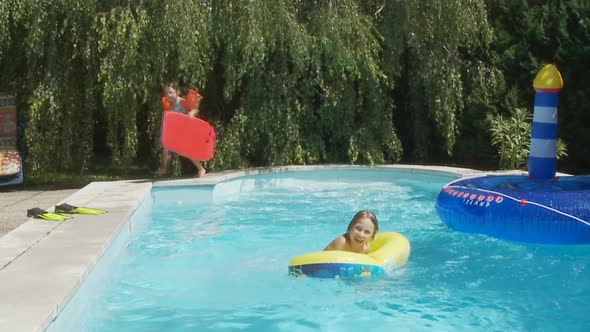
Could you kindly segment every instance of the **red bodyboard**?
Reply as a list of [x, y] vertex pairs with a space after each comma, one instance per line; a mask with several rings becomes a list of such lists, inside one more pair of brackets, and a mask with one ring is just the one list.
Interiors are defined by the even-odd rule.
[[162, 132], [162, 144], [165, 148], [178, 154], [189, 158], [204, 161], [212, 159], [214, 155], [217, 136], [215, 130], [210, 124], [203, 120], [198, 118], [191, 118], [184, 114], [173, 112], [165, 112], [164, 116]]

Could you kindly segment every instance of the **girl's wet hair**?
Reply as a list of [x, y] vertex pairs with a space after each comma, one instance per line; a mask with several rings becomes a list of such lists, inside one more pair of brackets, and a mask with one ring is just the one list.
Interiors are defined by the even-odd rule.
[[363, 210], [356, 213], [349, 224], [347, 230], [347, 235], [349, 232], [359, 220], [363, 218], [367, 218], [373, 223], [374, 227], [373, 239], [378, 230], [378, 221], [376, 216], [372, 211], [368, 210]]

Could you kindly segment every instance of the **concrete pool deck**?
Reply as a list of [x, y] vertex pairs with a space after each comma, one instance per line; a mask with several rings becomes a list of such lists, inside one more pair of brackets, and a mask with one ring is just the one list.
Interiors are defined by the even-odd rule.
[[[47, 196], [49, 200], [32, 205], [44, 208], [65, 202], [77, 206], [84, 206], [108, 210], [107, 214], [93, 216], [77, 215], [73, 218], [63, 222], [50, 222], [30, 219], [0, 238], [0, 331], [44, 331], [59, 314], [107, 249], [119, 231], [132, 232], [131, 216], [153, 187], [164, 186], [210, 185], [229, 179], [249, 175], [280, 172], [337, 169], [402, 170], [419, 173], [427, 173], [434, 172], [457, 177], [480, 174], [485, 172], [462, 168], [431, 166], [401, 165], [367, 166], [332, 165], [320, 166], [291, 166], [255, 169], [208, 174], [202, 178], [163, 181], [145, 180], [137, 180], [106, 182], [94, 182], [63, 199]], [[9, 194], [2, 192], [0, 196], [3, 201], [10, 199]]]
[[44, 209], [51, 207], [56, 203], [72, 195], [80, 189], [79, 187], [76, 189], [67, 189], [55, 190], [44, 188], [26, 189], [0, 188], [0, 237], [16, 228], [28, 220], [27, 214], [27, 210], [34, 207], [38, 207]]

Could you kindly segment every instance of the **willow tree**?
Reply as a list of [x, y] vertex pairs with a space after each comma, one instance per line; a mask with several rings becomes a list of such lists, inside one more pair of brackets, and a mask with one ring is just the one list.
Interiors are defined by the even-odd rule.
[[223, 95], [226, 100], [239, 99], [238, 108], [232, 111], [227, 126], [221, 128], [219, 150], [213, 166], [221, 168], [234, 167], [248, 164], [261, 165], [293, 164], [327, 162], [391, 162], [400, 159], [401, 147], [393, 128], [390, 104], [383, 102], [384, 75], [379, 68], [379, 36], [375, 33], [370, 20], [360, 12], [356, 1], [322, 1], [308, 2], [292, 1], [252, 1], [236, 6], [236, 1], [220, 1], [214, 6], [215, 40], [224, 79]]
[[25, 116], [27, 124], [26, 139], [29, 155], [27, 161], [33, 171], [51, 168], [87, 168], [93, 145], [92, 114], [96, 108], [93, 92], [96, 85], [96, 66], [91, 68], [88, 64], [92, 55], [92, 45], [93, 37], [87, 34], [92, 24], [92, 4], [73, 3], [66, 1], [3, 1], [1, 30], [5, 31], [0, 47], [0, 61], [3, 78], [1, 89], [17, 95], [20, 110]]
[[0, 3], [0, 61], [3, 78], [0, 88], [18, 95], [19, 107], [26, 120], [27, 163], [32, 171], [61, 170], [86, 170], [98, 145], [103, 142], [108, 148], [114, 165], [128, 165], [135, 160], [139, 146], [146, 145], [153, 146], [152, 152], [157, 154], [160, 114], [158, 103], [162, 83], [167, 80], [181, 81], [193, 87], [203, 86], [210, 66], [211, 49], [209, 40], [211, 1], [188, 1], [163, 3], [159, 1], [36, 1], [32, 0], [14, 1], [7, 0]]
[[128, 165], [135, 162], [140, 149], [155, 158], [159, 150], [160, 111], [158, 99], [163, 81], [174, 81], [204, 91], [203, 115], [219, 129], [217, 156], [208, 166], [215, 170], [245, 166], [333, 162], [374, 163], [398, 161], [403, 151], [394, 124], [399, 128], [410, 155], [417, 160], [431, 160], [441, 154], [447, 156], [452, 153], [461, 129], [461, 116], [473, 105], [487, 105], [489, 94], [486, 89], [495, 82], [495, 72], [481, 59], [490, 35], [481, 1], [321, 1], [282, 0], [274, 1], [199, 0], [171, 2], [151, 1], [92, 1], [70, 2], [63, 0], [48, 2], [6, 0], [2, 2], [0, 21], [0, 59], [2, 72], [10, 77], [6, 86], [19, 94], [20, 105], [27, 118], [28, 163], [35, 170], [59, 169], [84, 170], [101, 145], [107, 147], [114, 165]]
[[[194, 1], [170, 2], [151, 1], [129, 2], [123, 6], [118, 6], [118, 1], [110, 2], [100, 2], [104, 9], [96, 13], [93, 29], [97, 36], [100, 67], [98, 77], [100, 84], [102, 107], [106, 119], [107, 129], [107, 144], [111, 152], [114, 163], [128, 165], [134, 161], [139, 145], [148, 144], [153, 154], [158, 153], [161, 113], [159, 98], [163, 84], [168, 81], [178, 82], [187, 87], [200, 88], [205, 84], [206, 73], [210, 70], [212, 54], [210, 39], [211, 13], [211, 1]], [[139, 137], [141, 132], [148, 133], [140, 144]]]
[[322, 2], [321, 6], [316, 5], [306, 13], [308, 24], [308, 31], [312, 32], [313, 41], [312, 48], [313, 59], [311, 76], [316, 82], [317, 90], [321, 92], [319, 107], [315, 109], [314, 116], [318, 117], [322, 126], [320, 130], [326, 133], [324, 144], [333, 148], [328, 152], [328, 161], [340, 161], [344, 159], [351, 162], [372, 163], [394, 162], [400, 159], [402, 151], [399, 139], [393, 125], [393, 117], [394, 107], [391, 99], [386, 96], [390, 82], [381, 67], [381, 34], [375, 29], [370, 17], [364, 14], [355, 1], [343, 2]]
[[[457, 140], [463, 130], [469, 130], [475, 126], [483, 127], [485, 112], [492, 108], [502, 79], [500, 73], [491, 65], [488, 52], [493, 35], [488, 24], [483, 0], [383, 1], [367, 1], [364, 7], [365, 12], [373, 16], [376, 25], [383, 36], [383, 69], [396, 83], [393, 94], [398, 108], [396, 120], [408, 159], [422, 162], [427, 161], [446, 160], [455, 153]], [[473, 122], [464, 125], [465, 120]], [[466, 113], [476, 113], [466, 117]]]

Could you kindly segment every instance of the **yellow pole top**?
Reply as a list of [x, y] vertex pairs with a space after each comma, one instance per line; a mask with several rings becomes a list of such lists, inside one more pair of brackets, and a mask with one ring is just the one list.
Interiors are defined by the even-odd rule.
[[533, 83], [533, 87], [537, 90], [549, 92], [557, 92], [561, 90], [563, 86], [563, 81], [560, 73], [558, 69], [552, 64], [548, 64], [543, 67], [538, 73], [535, 78]]

